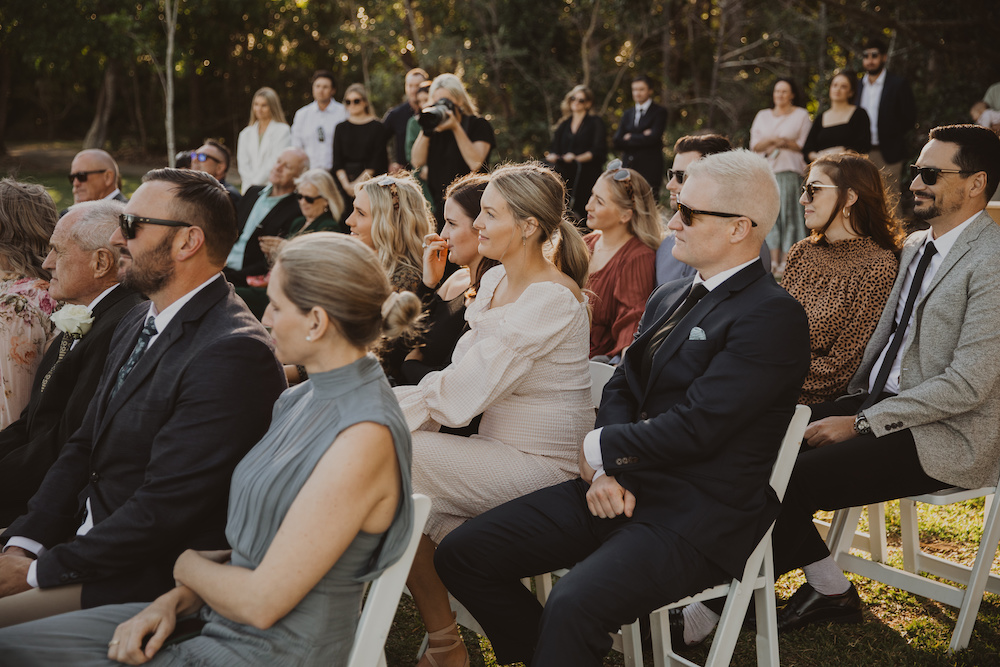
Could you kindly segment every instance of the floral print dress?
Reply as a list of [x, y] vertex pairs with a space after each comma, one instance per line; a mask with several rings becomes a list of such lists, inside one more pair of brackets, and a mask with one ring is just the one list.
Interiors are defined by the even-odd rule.
[[43, 355], [46, 344], [52, 335], [51, 315], [58, 305], [48, 294], [48, 282], [43, 280], [0, 273], [0, 389], [0, 430], [17, 420], [28, 402], [34, 377]]

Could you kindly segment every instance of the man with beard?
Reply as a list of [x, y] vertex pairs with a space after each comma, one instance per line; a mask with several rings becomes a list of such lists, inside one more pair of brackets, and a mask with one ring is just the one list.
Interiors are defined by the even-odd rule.
[[206, 173], [161, 168], [147, 173], [110, 240], [120, 250], [119, 277], [123, 285], [148, 296], [151, 303], [138, 305], [125, 316], [115, 331], [102, 377], [80, 428], [73, 434], [28, 505], [28, 513], [16, 520], [0, 538], [6, 544], [0, 567], [0, 626], [109, 603], [151, 600], [173, 587], [172, 566], [184, 549], [214, 550], [227, 548], [224, 532], [230, 476], [235, 465], [268, 428], [272, 404], [284, 387], [284, 374], [274, 357], [267, 334], [220, 274], [236, 235], [234, 212], [225, 190]]

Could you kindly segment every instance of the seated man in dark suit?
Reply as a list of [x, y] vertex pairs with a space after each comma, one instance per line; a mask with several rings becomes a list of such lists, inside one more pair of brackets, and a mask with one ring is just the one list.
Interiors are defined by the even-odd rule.
[[[585, 438], [580, 456], [581, 477], [507, 503], [465, 524], [443, 540], [434, 560], [443, 582], [481, 623], [502, 663], [521, 661], [545, 667], [598, 665], [612, 643], [607, 633], [658, 607], [741, 574], [746, 559], [778, 512], [779, 502], [767, 482], [809, 363], [808, 324], [801, 306], [774, 282], [759, 261], [759, 246], [778, 215], [778, 186], [764, 158], [740, 149], [707, 157], [690, 166], [679, 201], [680, 211], [669, 223], [676, 236], [675, 256], [699, 270], [695, 279], [664, 284], [650, 297], [635, 340], [604, 391], [595, 429]], [[544, 609], [518, 579], [568, 566], [573, 570], [556, 585]]]
[[231, 472], [269, 426], [272, 404], [285, 386], [283, 371], [273, 355], [270, 338], [219, 273], [236, 235], [234, 213], [225, 190], [209, 175], [187, 170], [159, 169], [146, 174], [111, 239], [120, 252], [119, 275], [123, 285], [148, 296], [151, 303], [135, 306], [117, 326], [101, 379], [80, 428], [71, 436], [23, 515], [0, 538], [6, 545], [0, 564], [0, 625], [9, 625], [62, 612], [127, 601], [149, 601], [173, 587], [172, 566], [183, 549], [211, 550], [227, 548], [224, 529]]
[[237, 228], [241, 231], [226, 259], [224, 273], [227, 279], [239, 288], [247, 285], [246, 276], [258, 276], [268, 273], [269, 264], [258, 239], [263, 236], [285, 236], [290, 223], [301, 214], [296, 197], [291, 196], [295, 188], [295, 180], [309, 168], [309, 158], [302, 149], [288, 148], [280, 154], [269, 175], [269, 184], [265, 186], [254, 186], [248, 189], [237, 207]]
[[51, 274], [49, 294], [64, 306], [52, 317], [61, 332], [49, 347], [37, 371], [29, 402], [19, 418], [0, 433], [0, 527], [5, 526], [25, 512], [27, 502], [36, 491], [66, 442], [81, 423], [88, 405], [96, 389], [107, 355], [112, 335], [120, 319], [144, 298], [117, 282], [119, 250], [110, 244], [110, 238], [117, 226], [125, 205], [117, 201], [95, 201], [75, 205], [58, 221], [50, 241], [51, 249], [43, 265]]

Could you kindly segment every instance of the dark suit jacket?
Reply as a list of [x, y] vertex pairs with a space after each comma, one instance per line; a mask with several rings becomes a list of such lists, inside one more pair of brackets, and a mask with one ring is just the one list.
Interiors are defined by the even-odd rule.
[[916, 105], [912, 91], [907, 81], [887, 71], [879, 106], [879, 117], [877, 121], [879, 145], [879, 150], [887, 163], [901, 162], [907, 154], [906, 134], [913, 129], [916, 121]]
[[44, 393], [40, 389], [42, 380], [56, 362], [63, 333], [55, 339], [44, 356], [35, 377], [30, 400], [19, 419], [0, 432], [0, 526], [6, 526], [26, 511], [28, 501], [38, 489], [46, 473], [58, 456], [63, 446], [80, 425], [100, 379], [114, 331], [120, 320], [131, 308], [144, 301], [142, 296], [127, 288], [119, 285], [99, 302], [93, 311], [94, 321], [91, 329], [66, 355], [53, 372]]
[[[113, 399], [109, 397], [119, 369], [131, 353], [149, 308], [145, 303], [131, 309], [118, 326], [98, 389], [79, 430], [72, 436], [29, 504], [29, 513], [16, 521], [2, 536], [5, 541], [14, 535], [33, 539], [49, 549], [37, 560], [37, 577], [42, 588], [81, 582], [83, 607], [152, 599], [173, 587], [172, 566], [183, 549], [219, 549], [227, 546], [224, 530], [231, 473], [238, 462], [261, 437], [270, 423], [272, 404], [285, 386], [284, 373], [273, 355], [267, 334], [224, 280], [216, 279], [185, 304], [140, 360]], [[76, 536], [88, 498], [91, 502], [94, 526], [85, 536]]]
[[[685, 297], [692, 280], [675, 281], [659, 287], [649, 299], [635, 341], [605, 389], [596, 424], [602, 428], [601, 445], [605, 471], [637, 497], [633, 519], [667, 527], [733, 576], [740, 576], [747, 557], [777, 513], [779, 503], [767, 481], [810, 362], [808, 321], [802, 308], [756, 261], [710, 292], [678, 324], [655, 353], [648, 382], [641, 382], [640, 367], [651, 337]], [[704, 341], [690, 336], [695, 326], [704, 332]]]
[[[302, 215], [296, 199], [292, 196], [287, 196], [274, 207], [255, 229], [245, 248], [243, 266], [239, 271], [226, 267], [224, 273], [228, 280], [237, 286], [247, 286], [246, 277], [266, 274], [269, 268], [265, 255], [261, 249], [259, 240], [261, 236], [285, 236], [291, 221]], [[237, 225], [241, 235], [252, 209], [265, 186], [253, 186], [247, 190], [237, 206]]]
[[[667, 119], [667, 109], [653, 102], [636, 126], [635, 121], [635, 107], [629, 108], [623, 115], [613, 140], [614, 147], [620, 154], [624, 166], [638, 171], [655, 190], [659, 189], [664, 176], [663, 135]], [[652, 130], [648, 136], [643, 132], [648, 129]], [[625, 134], [631, 134], [628, 140], [623, 139]]]

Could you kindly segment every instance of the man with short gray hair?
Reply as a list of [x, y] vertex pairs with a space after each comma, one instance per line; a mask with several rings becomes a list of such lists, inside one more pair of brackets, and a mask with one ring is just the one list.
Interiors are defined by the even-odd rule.
[[112, 335], [120, 319], [144, 298], [117, 282], [119, 250], [111, 245], [110, 237], [117, 228], [125, 205], [118, 201], [94, 201], [74, 205], [58, 222], [50, 241], [50, 251], [43, 266], [51, 272], [50, 295], [63, 305], [52, 319], [61, 330], [44, 356], [36, 375], [29, 402], [19, 418], [0, 433], [0, 526], [5, 526], [25, 512], [27, 504], [69, 437], [80, 425], [87, 407], [96, 389], [108, 352]]

